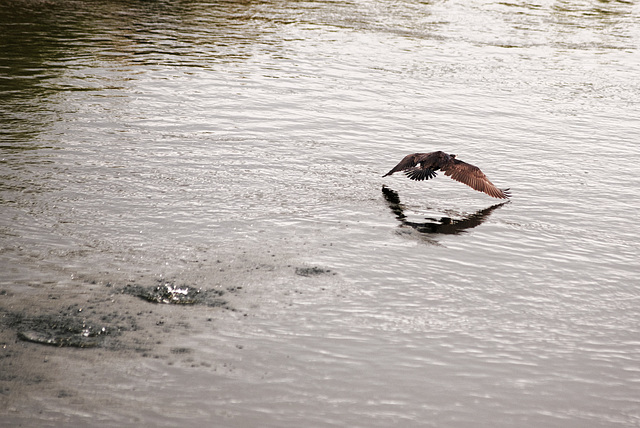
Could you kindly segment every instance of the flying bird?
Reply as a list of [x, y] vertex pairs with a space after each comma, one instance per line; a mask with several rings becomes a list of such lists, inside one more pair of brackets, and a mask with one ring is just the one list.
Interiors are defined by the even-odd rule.
[[441, 151], [437, 151], [429, 153], [416, 153], [407, 155], [392, 169], [382, 177], [388, 176], [402, 170], [408, 178], [417, 181], [427, 180], [436, 176], [436, 171], [440, 170], [444, 172], [445, 176], [449, 176], [453, 179], [467, 185], [476, 190], [487, 194], [495, 198], [507, 199], [511, 196], [508, 189], [500, 189], [495, 186], [478, 167], [467, 163], [457, 159], [455, 154], [447, 154]]

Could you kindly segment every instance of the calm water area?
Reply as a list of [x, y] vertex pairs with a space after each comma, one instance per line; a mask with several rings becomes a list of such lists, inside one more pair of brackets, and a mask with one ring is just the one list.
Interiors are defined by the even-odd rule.
[[[0, 0], [0, 427], [97, 426], [290, 427], [639, 427], [640, 419], [640, 4], [631, 1], [541, 0], [151, 1]], [[417, 183], [399, 174], [381, 177], [408, 153], [442, 150], [480, 167], [499, 188], [511, 188], [512, 197], [506, 204], [443, 176]], [[85, 327], [109, 333], [98, 347], [49, 346], [24, 340], [40, 319], [81, 320]], [[152, 303], [122, 291], [135, 286], [218, 292], [225, 304], [176, 305]]]

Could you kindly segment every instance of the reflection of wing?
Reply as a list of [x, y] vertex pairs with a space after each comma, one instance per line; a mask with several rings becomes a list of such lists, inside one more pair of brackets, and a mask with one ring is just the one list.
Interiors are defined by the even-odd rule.
[[442, 167], [442, 171], [444, 171], [446, 176], [449, 176], [453, 179], [464, 184], [465, 184], [478, 191], [483, 192], [495, 198], [507, 199], [510, 195], [508, 191], [509, 189], [502, 190], [497, 188], [478, 167], [456, 159], [451, 159], [453, 161]]
[[400, 201], [399, 196], [397, 192], [383, 185], [382, 190], [383, 195], [387, 201], [389, 208], [396, 214], [396, 218], [402, 221], [406, 216], [404, 215], [402, 206], [400, 205]]
[[382, 187], [382, 192], [385, 199], [391, 204], [400, 204], [400, 199], [398, 193], [384, 185]]
[[[456, 231], [452, 233], [458, 233], [466, 229], [470, 229], [478, 226], [487, 220], [492, 211], [498, 208], [507, 203], [508, 202], [502, 202], [481, 210], [462, 219], [453, 221], [450, 226]], [[442, 226], [448, 226], [447, 224]], [[446, 233], [445, 231], [440, 233]]]
[[383, 195], [387, 202], [389, 207], [396, 216], [402, 226], [409, 227], [422, 234], [456, 234], [463, 233], [466, 229], [470, 229], [478, 226], [484, 222], [489, 217], [489, 213], [509, 202], [502, 202], [476, 212], [459, 220], [452, 220], [448, 218], [443, 218], [439, 220], [433, 219], [429, 222], [412, 222], [407, 220], [404, 212], [404, 208], [401, 204], [399, 196], [397, 192], [383, 185], [382, 190]]

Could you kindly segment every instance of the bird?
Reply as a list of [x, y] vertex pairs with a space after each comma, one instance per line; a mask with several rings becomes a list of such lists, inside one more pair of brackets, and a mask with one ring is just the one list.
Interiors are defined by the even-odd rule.
[[478, 167], [457, 159], [455, 154], [448, 154], [442, 151], [437, 151], [428, 153], [414, 153], [406, 156], [392, 169], [382, 177], [388, 176], [402, 170], [408, 178], [413, 180], [420, 181], [427, 180], [435, 177], [438, 170], [443, 171], [445, 175], [478, 191], [483, 192], [492, 197], [500, 199], [507, 199], [511, 197], [509, 189], [500, 189], [495, 186]]

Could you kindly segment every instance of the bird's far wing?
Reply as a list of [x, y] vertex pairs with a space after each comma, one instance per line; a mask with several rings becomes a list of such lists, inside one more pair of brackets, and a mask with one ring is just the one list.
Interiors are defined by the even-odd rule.
[[413, 153], [415, 154], [410, 154], [406, 156], [392, 169], [386, 174], [382, 176], [385, 177], [399, 171], [409, 169], [416, 166], [418, 162], [418, 158], [423, 154], [417, 153]]
[[405, 172], [406, 176], [412, 180], [420, 181], [429, 179], [434, 178], [437, 174], [433, 169], [429, 168], [414, 167], [406, 170]]
[[510, 195], [507, 191], [508, 189], [503, 190], [496, 187], [478, 167], [456, 159], [452, 159], [454, 160], [442, 168], [446, 176], [449, 176], [455, 180], [465, 184], [478, 191], [483, 192], [495, 198], [508, 199]]

